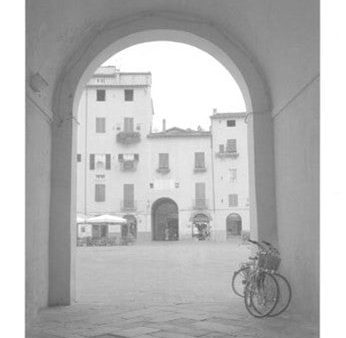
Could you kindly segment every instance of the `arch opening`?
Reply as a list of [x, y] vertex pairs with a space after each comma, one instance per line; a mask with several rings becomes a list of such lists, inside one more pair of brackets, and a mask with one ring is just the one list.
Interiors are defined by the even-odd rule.
[[152, 208], [152, 239], [155, 241], [175, 241], [179, 240], [179, 211], [177, 203], [173, 200], [169, 198], [160, 198], [153, 203]]
[[[81, 48], [72, 55], [62, 71], [53, 99], [53, 110], [60, 123], [53, 127], [52, 168], [52, 182], [64, 182], [64, 184], [53, 185], [51, 195], [50, 242], [57, 242], [72, 249], [62, 252], [57, 245], [50, 246], [49, 281], [49, 305], [69, 304], [74, 297], [75, 291], [74, 275], [75, 265], [74, 261], [75, 251], [74, 245], [76, 236], [75, 225], [76, 164], [74, 162], [76, 155], [76, 129], [75, 118], [83, 88], [96, 69], [111, 56], [126, 48], [139, 43], [164, 40], [184, 43], [198, 48], [208, 53], [225, 66], [237, 82], [245, 99], [247, 111], [270, 112], [268, 90], [261, 76], [257, 71], [252, 61], [240, 46], [235, 44], [222, 33], [213, 26], [203, 21], [187, 18], [184, 14], [174, 15], [161, 13], [156, 16], [152, 14], [127, 19], [123, 22], [105, 26], [103, 32], [98, 32], [96, 36], [90, 37], [86, 48]], [[257, 228], [258, 218], [272, 219], [262, 224], [273, 225], [275, 218], [273, 212], [265, 213], [267, 205], [257, 205], [257, 196], [265, 188], [265, 184], [257, 185], [256, 176], [264, 175], [271, 182], [274, 176], [271, 171], [255, 164], [255, 146], [262, 149], [268, 149], [269, 155], [263, 158], [267, 165], [272, 166], [271, 139], [267, 140], [268, 132], [261, 137], [254, 131], [263, 127], [271, 127], [271, 121], [266, 117], [261, 123], [255, 124], [255, 117], [251, 115], [248, 120], [249, 126], [248, 132], [250, 165], [250, 204], [254, 205], [251, 215], [251, 225], [257, 238]], [[266, 201], [269, 206], [274, 194], [271, 190]], [[55, 276], [62, 271], [66, 271], [57, 280]], [[176, 223], [179, 230], [179, 219], [172, 218]], [[180, 237], [178, 229], [173, 236]], [[263, 161], [259, 156], [257, 162]]]
[[242, 219], [240, 215], [236, 213], [232, 213], [226, 217], [226, 229], [227, 239], [231, 238], [235, 236], [240, 236], [242, 233]]

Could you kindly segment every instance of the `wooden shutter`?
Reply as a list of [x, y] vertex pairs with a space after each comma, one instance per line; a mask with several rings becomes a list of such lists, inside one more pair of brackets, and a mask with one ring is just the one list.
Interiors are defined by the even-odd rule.
[[106, 99], [106, 91], [102, 89], [98, 89], [96, 93], [97, 93], [97, 101], [105, 101]]
[[104, 202], [105, 200], [105, 184], [96, 184], [95, 187], [95, 201], [98, 202]]
[[106, 123], [106, 119], [104, 118], [96, 118], [96, 133], [105, 133], [106, 129], [105, 131], [106, 127], [105, 125]]
[[91, 170], [95, 170], [95, 154], [90, 154], [89, 159], [90, 157], [89, 165], [89, 169]]
[[132, 184], [124, 184], [124, 192], [123, 190], [124, 196], [124, 207], [133, 207], [134, 205], [134, 185]]
[[133, 132], [134, 130], [134, 119], [132, 118], [124, 118], [124, 131], [127, 132]]
[[199, 207], [204, 207], [205, 205], [205, 183], [203, 182], [199, 182], [201, 183], [195, 183], [195, 190], [196, 206]]
[[195, 168], [204, 168], [205, 166], [205, 153], [203, 152], [196, 152], [195, 155]]
[[237, 150], [237, 148], [236, 139], [229, 139], [227, 140], [227, 144], [226, 148], [227, 152], [236, 152]]
[[230, 207], [234, 207], [238, 206], [238, 195], [236, 194], [230, 194], [229, 197], [229, 205]]
[[159, 168], [169, 168], [169, 154], [167, 153], [159, 153]]
[[111, 168], [111, 156], [110, 154], [106, 154], [106, 170], [110, 170]]

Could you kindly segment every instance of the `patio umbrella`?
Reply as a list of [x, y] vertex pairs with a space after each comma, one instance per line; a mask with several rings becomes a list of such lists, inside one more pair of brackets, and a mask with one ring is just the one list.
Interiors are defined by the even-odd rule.
[[86, 223], [87, 221], [86, 217], [85, 216], [81, 216], [77, 215], [76, 222], [78, 224]]
[[87, 223], [96, 224], [126, 224], [127, 222], [127, 220], [123, 218], [118, 216], [105, 214], [106, 215], [95, 216], [97, 217], [92, 217], [87, 220]]

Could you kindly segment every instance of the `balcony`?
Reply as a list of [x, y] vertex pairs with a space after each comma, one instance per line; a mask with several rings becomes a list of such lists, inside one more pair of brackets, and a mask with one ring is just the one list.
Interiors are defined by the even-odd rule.
[[126, 144], [134, 144], [140, 142], [141, 138], [141, 134], [138, 132], [133, 131], [129, 132], [121, 131], [116, 136], [116, 142], [128, 145]]
[[168, 174], [170, 172], [170, 168], [166, 167], [158, 167], [160, 168], [156, 169], [156, 173], [157, 172], [161, 174]]
[[137, 201], [131, 200], [121, 200], [121, 203], [120, 208], [122, 212], [132, 212], [137, 210]]
[[220, 152], [216, 152], [216, 157], [221, 158], [237, 158], [239, 155], [239, 153], [235, 151], [218, 151]]
[[196, 210], [203, 210], [208, 209], [208, 204], [209, 204], [207, 199], [196, 199], [194, 200], [193, 201], [193, 209]]
[[194, 167], [194, 173], [202, 173], [207, 171], [207, 169], [204, 165], [204, 167]]

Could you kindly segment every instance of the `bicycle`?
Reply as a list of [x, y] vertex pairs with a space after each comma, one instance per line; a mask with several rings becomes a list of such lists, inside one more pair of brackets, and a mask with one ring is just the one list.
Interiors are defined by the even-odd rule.
[[[291, 288], [286, 278], [280, 274], [276, 272], [281, 261], [279, 251], [268, 242], [262, 240], [262, 244], [249, 239], [248, 241], [259, 248], [255, 257], [249, 257], [250, 262], [243, 263], [240, 268], [233, 274], [232, 283], [232, 288], [235, 294], [244, 298], [246, 308], [250, 314], [258, 318], [267, 317], [273, 317], [279, 315], [287, 309], [291, 300]], [[269, 300], [271, 300], [270, 305], [265, 312], [258, 307]], [[259, 302], [256, 307], [256, 301]]]

